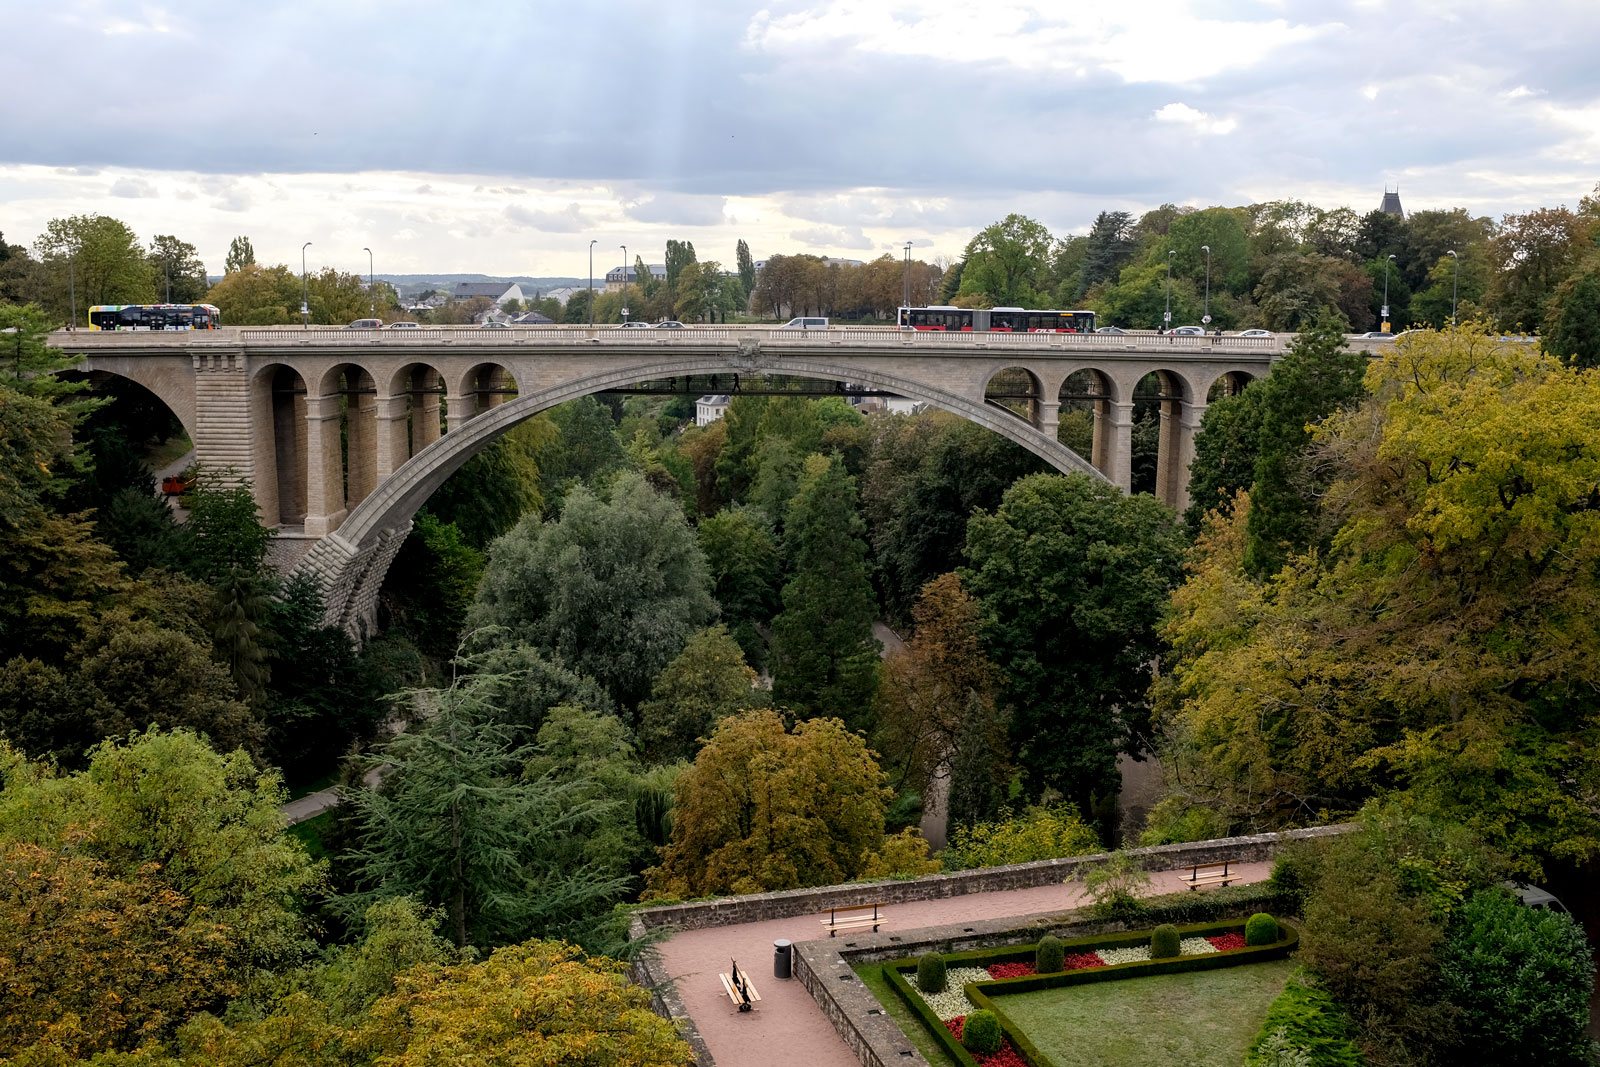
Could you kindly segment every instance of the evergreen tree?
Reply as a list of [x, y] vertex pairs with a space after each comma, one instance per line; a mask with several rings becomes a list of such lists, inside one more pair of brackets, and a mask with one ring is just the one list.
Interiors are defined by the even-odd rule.
[[1591, 264], [1588, 268], [1577, 271], [1560, 284], [1553, 295], [1544, 322], [1543, 344], [1546, 351], [1579, 368], [1600, 368], [1600, 264]]
[[775, 702], [804, 717], [828, 716], [841, 718], [854, 729], [869, 728], [875, 720], [874, 701], [878, 684], [880, 645], [871, 632], [877, 609], [868, 574], [864, 525], [857, 508], [856, 485], [837, 458], [814, 456], [807, 461], [805, 477], [791, 507], [785, 546], [793, 578], [782, 591], [783, 612], [774, 620], [772, 647]]
[[977, 691], [970, 691], [951, 763], [946, 825], [947, 836], [953, 836], [958, 827], [967, 827], [997, 819], [1006, 802], [1010, 780], [1005, 717], [992, 700], [985, 700]]

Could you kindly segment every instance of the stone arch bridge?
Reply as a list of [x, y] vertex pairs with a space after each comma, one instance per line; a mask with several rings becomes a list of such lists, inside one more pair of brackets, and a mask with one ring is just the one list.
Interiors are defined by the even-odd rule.
[[[1187, 470], [1206, 401], [1265, 373], [1282, 348], [1283, 338], [1221, 338], [1144, 334], [944, 334], [868, 328], [801, 331], [720, 327], [646, 331], [572, 328], [368, 330], [234, 327], [202, 332], [57, 332], [51, 345], [83, 357], [79, 371], [127, 377], [160, 397], [182, 421], [203, 464], [249, 478], [265, 522], [277, 527], [273, 563], [315, 572], [323, 582], [330, 621], [358, 636], [371, 623], [379, 586], [419, 507], [468, 458], [518, 423], [562, 401], [646, 381], [696, 374], [785, 375], [835, 381], [904, 396], [954, 413], [1010, 438], [1062, 472], [1083, 471], [1129, 490], [1135, 387], [1156, 381], [1160, 392], [1140, 400], [1159, 404], [1161, 429], [1156, 494], [1177, 509], [1187, 506]], [[1061, 444], [1056, 434], [1062, 408], [1086, 409], [1092, 417], [1092, 448], [1085, 457]]]

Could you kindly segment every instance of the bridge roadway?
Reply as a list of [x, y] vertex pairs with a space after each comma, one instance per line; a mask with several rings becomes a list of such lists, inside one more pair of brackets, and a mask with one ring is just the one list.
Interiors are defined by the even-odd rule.
[[[418, 508], [469, 457], [527, 417], [568, 399], [648, 380], [706, 374], [787, 375], [861, 384], [947, 409], [1011, 439], [1062, 471], [1082, 471], [1129, 489], [1134, 389], [1148, 374], [1158, 375], [1161, 427], [1156, 494], [1177, 509], [1187, 506], [1187, 469], [1208, 397], [1232, 392], [1265, 373], [1290, 339], [1133, 334], [911, 333], [892, 328], [838, 328], [812, 332], [736, 326], [634, 331], [603, 327], [351, 329], [327, 327], [232, 327], [197, 332], [56, 332], [51, 345], [83, 356], [80, 371], [123, 376], [149, 389], [174, 411], [194, 442], [199, 462], [249, 480], [265, 521], [278, 527], [273, 560], [281, 569], [308, 568], [323, 580], [330, 620], [358, 636], [371, 622], [379, 585]], [[1094, 428], [1091, 455], [1082, 457], [1057, 441], [1062, 406], [1090, 409]], [[1384, 344], [1353, 338], [1352, 346]]]

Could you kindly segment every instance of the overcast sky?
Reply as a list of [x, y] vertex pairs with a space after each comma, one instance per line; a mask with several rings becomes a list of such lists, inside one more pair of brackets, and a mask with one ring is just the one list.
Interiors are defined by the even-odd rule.
[[9, 104], [0, 110], [0, 233], [30, 245], [51, 217], [100, 212], [123, 219], [145, 238], [167, 232], [192, 242], [215, 274], [234, 234], [249, 235], [262, 263], [307, 261], [365, 273], [370, 246], [379, 271], [585, 276], [592, 237], [596, 276], [621, 261], [620, 244], [659, 263], [668, 237], [693, 240], [700, 258], [731, 262], [740, 236], [758, 257], [800, 251], [867, 259], [915, 242], [915, 256], [957, 255], [974, 231], [1012, 211], [1036, 217], [1058, 234], [1084, 231], [1098, 211], [1293, 198], [1368, 211], [1397, 183], [1407, 210], [1460, 206], [1492, 216], [1576, 201], [1600, 180], [1600, 7], [1596, 0], [1283, 0], [1054, 0], [800, 0], [759, 5], [728, 0], [517, 2], [130, 3], [120, 0], [0, 0]]

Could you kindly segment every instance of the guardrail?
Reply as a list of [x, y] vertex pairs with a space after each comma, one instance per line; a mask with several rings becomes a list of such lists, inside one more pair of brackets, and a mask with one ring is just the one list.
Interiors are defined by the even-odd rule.
[[[558, 326], [485, 329], [470, 327], [421, 327], [403, 330], [245, 326], [206, 331], [58, 331], [50, 337], [54, 347], [84, 350], [231, 347], [242, 345], [303, 346], [310, 348], [403, 348], [446, 345], [502, 346], [595, 344], [607, 347], [637, 347], [733, 345], [747, 338], [776, 349], [832, 347], [978, 351], [992, 349], [1037, 352], [1100, 351], [1176, 351], [1188, 354], [1219, 353], [1280, 355], [1295, 336], [1250, 337], [1143, 333], [1103, 334], [907, 331], [892, 327], [848, 327], [806, 331], [744, 326], [687, 327], [680, 330], [639, 330]], [[1387, 340], [1350, 338], [1351, 346], [1370, 350]]]

